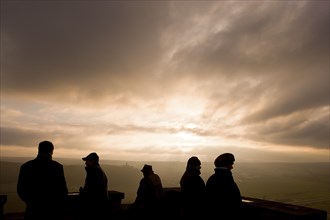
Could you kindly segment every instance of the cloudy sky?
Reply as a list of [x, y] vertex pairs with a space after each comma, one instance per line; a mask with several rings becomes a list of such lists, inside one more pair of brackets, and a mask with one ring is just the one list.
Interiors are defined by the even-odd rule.
[[329, 161], [329, 1], [80, 1], [1, 1], [1, 156], [36, 156], [38, 142], [49, 139], [55, 146], [54, 157], [67, 157], [80, 158], [93, 151], [97, 152], [102, 159], [153, 161], [186, 161], [191, 155], [196, 155], [203, 161], [213, 161], [220, 153], [231, 152], [235, 154], [237, 161]]

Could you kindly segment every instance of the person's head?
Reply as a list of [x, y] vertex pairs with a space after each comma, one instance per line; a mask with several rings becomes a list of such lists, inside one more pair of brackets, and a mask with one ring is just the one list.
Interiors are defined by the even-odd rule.
[[144, 175], [148, 175], [154, 172], [153, 171], [153, 170], [151, 165], [145, 164], [142, 169], [141, 171], [143, 174]]
[[187, 167], [198, 166], [200, 166], [201, 165], [201, 161], [197, 158], [199, 157], [193, 156], [189, 158], [187, 162]]
[[84, 161], [85, 161], [86, 166], [87, 166], [90, 167], [88, 166], [98, 165], [99, 161], [99, 155], [98, 157], [97, 153], [93, 152], [91, 153], [85, 157], [81, 159]]
[[52, 155], [54, 150], [54, 146], [52, 142], [48, 141], [43, 141], [39, 143], [38, 150], [38, 154], [45, 154]]
[[229, 153], [225, 153], [220, 155], [215, 159], [214, 163], [215, 167], [225, 167], [232, 170], [233, 166], [235, 159], [233, 154]]
[[201, 165], [201, 161], [197, 158], [199, 157], [193, 156], [189, 158], [187, 162], [187, 170], [190, 170], [199, 174], [200, 174]]

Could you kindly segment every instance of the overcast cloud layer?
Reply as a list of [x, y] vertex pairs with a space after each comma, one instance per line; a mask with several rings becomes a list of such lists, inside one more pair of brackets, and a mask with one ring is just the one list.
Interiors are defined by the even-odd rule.
[[35, 153], [38, 142], [45, 139], [53, 141], [56, 147], [58, 156], [79, 157], [93, 150], [110, 159], [139, 160], [184, 160], [195, 154], [211, 162], [220, 152], [231, 151], [245, 159], [322, 161], [329, 159], [329, 7], [329, 1], [44, 1], [1, 1], [1, 156], [27, 156]]

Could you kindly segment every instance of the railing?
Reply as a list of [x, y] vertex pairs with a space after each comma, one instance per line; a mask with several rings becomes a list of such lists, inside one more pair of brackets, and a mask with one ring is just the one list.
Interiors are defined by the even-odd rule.
[[269, 220], [327, 220], [327, 212], [323, 210], [314, 209], [301, 206], [294, 205], [266, 200], [259, 199], [247, 197], [243, 197], [243, 204], [245, 216], [250, 217], [247, 219], [262, 220], [266, 219]]
[[[327, 220], [327, 212], [323, 210], [308, 208], [307, 207], [294, 205], [266, 200], [259, 199], [248, 197], [243, 197], [243, 210], [245, 219], [262, 220]], [[166, 215], [171, 219], [179, 217], [180, 209], [180, 199], [181, 193], [179, 187], [168, 187], [164, 189], [167, 198]], [[122, 204], [121, 202], [125, 195], [124, 193], [116, 191], [108, 191], [109, 199], [109, 209], [113, 219], [122, 219], [121, 217], [125, 215], [127, 204]], [[79, 211], [79, 194], [76, 192], [71, 192], [68, 197], [67, 210], [67, 220], [75, 219]], [[4, 215], [3, 208], [7, 200], [7, 195], [0, 195], [0, 220], [19, 220], [23, 219], [23, 213], [11, 213]]]

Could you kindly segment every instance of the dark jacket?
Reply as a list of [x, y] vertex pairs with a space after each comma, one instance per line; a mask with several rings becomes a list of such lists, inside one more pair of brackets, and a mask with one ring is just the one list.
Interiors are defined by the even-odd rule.
[[215, 173], [209, 177], [206, 183], [206, 187], [208, 204], [209, 211], [208, 213], [212, 216], [220, 216], [218, 217], [225, 220], [230, 219], [238, 219], [241, 212], [242, 204], [242, 200], [240, 190], [235, 182], [231, 171], [227, 169], [223, 168], [215, 168]]
[[107, 177], [105, 173], [102, 169], [99, 164], [89, 167], [85, 167], [86, 173], [85, 183], [83, 187], [80, 188], [81, 210], [82, 219], [97, 219], [106, 218], [107, 214], [108, 198], [108, 181]]
[[195, 169], [192, 167], [188, 167], [183, 175], [180, 180], [182, 208], [182, 216], [187, 218], [192, 217], [200, 217], [204, 215], [205, 197], [205, 184], [204, 180], [200, 177], [200, 173], [199, 169]]
[[94, 203], [102, 202], [107, 201], [108, 197], [108, 180], [106, 175], [100, 166], [101, 165], [94, 165], [96, 166], [89, 167], [85, 167], [86, 173], [85, 183], [82, 189], [81, 190], [81, 195], [85, 198], [89, 200]]
[[17, 186], [17, 192], [19, 196], [26, 204], [25, 219], [59, 219], [61, 214], [63, 214], [63, 207], [68, 191], [66, 184], [63, 167], [60, 163], [53, 161], [50, 155], [38, 155], [35, 159], [24, 163], [20, 168]]
[[151, 209], [157, 208], [163, 200], [164, 198], [164, 194], [162, 185], [160, 177], [156, 174], [154, 173], [150, 173], [141, 179], [140, 182], [139, 187], [137, 191], [137, 196], [134, 205], [136, 208]]

